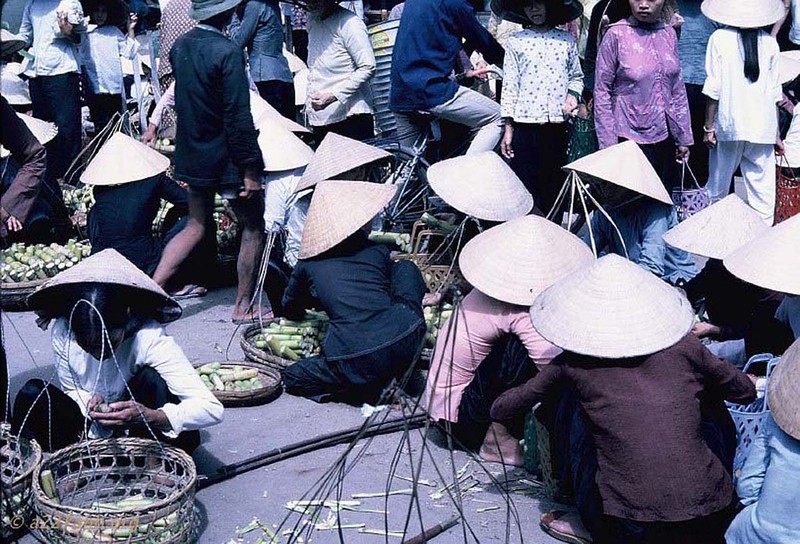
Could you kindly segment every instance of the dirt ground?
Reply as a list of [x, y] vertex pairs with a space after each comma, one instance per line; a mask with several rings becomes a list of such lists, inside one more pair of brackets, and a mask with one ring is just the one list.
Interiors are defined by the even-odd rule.
[[[407, 442], [402, 432], [359, 442], [348, 456], [347, 473], [340, 488], [321, 498], [351, 500], [351, 494], [397, 492], [387, 498], [363, 498], [357, 508], [374, 512], [342, 511], [340, 524], [393, 532], [391, 536], [360, 533], [358, 528], [342, 529], [344, 543], [403, 542], [396, 532], [402, 533], [412, 499], [409, 494], [412, 466], [429, 485], [420, 485], [406, 533], [409, 537], [457, 515], [456, 501], [461, 503], [464, 514], [461, 523], [435, 539], [436, 543], [476, 542], [553, 543], [538, 527], [539, 514], [555, 506], [543, 499], [541, 488], [530, 474], [520, 469], [503, 470], [502, 464], [479, 463], [460, 450], [451, 453], [438, 433], [423, 444], [420, 431], [412, 431]], [[237, 538], [236, 531], [256, 518], [279, 534], [310, 518], [288, 511], [285, 503], [303, 498], [338, 460], [348, 446], [342, 445], [313, 452], [261, 468], [198, 491], [197, 502], [202, 523], [198, 542], [220, 544], [231, 542], [253, 543], [266, 534], [259, 529]], [[226, 409], [223, 423], [202, 432], [203, 443], [194, 456], [199, 474], [214, 474], [218, 467], [320, 435], [359, 426], [365, 421], [359, 408], [334, 404], [319, 404], [284, 394], [272, 402], [259, 407]], [[231, 360], [241, 359], [238, 332], [229, 319], [234, 289], [213, 290], [207, 297], [186, 302], [183, 318], [166, 326], [193, 364], [225, 359], [226, 351]], [[29, 378], [55, 379], [48, 333], [37, 329], [32, 312], [3, 314], [6, 347], [10, 366], [12, 397]], [[341, 541], [336, 529], [312, 529], [303, 542], [334, 543]], [[453, 483], [460, 471], [460, 494], [440, 490]], [[511, 494], [503, 494], [491, 479], [504, 481]], [[326, 507], [317, 523], [325, 521], [332, 511]], [[20, 540], [25, 544], [36, 542], [29, 534]], [[281, 522], [291, 513], [292, 517], [281, 527]]]

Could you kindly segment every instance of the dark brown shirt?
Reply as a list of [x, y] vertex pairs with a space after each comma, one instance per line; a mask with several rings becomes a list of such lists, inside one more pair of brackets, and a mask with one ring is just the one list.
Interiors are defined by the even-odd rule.
[[674, 346], [649, 356], [629, 359], [601, 359], [564, 352], [530, 381], [501, 395], [492, 406], [491, 416], [494, 421], [506, 421], [544, 399], [548, 391], [562, 381], [571, 383], [577, 390], [597, 446], [598, 471], [596, 476], [605, 514], [643, 522], [688, 520], [718, 512], [730, 504], [733, 491], [731, 479], [722, 464], [705, 443], [701, 430], [700, 401], [721, 399], [748, 404], [755, 399], [755, 388], [747, 376], [730, 364], [714, 356], [692, 335], [688, 335]]

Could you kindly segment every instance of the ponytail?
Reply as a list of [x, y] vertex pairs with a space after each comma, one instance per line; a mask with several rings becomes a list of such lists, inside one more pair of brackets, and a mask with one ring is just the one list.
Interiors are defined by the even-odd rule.
[[760, 76], [760, 70], [758, 54], [758, 45], [759, 29], [739, 29], [738, 31], [742, 42], [744, 53], [744, 76], [752, 83], [756, 82]]

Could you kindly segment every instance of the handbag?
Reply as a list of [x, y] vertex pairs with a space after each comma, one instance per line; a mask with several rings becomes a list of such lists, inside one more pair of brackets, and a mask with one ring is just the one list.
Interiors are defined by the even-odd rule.
[[776, 191], [775, 218], [774, 223], [777, 224], [796, 215], [800, 214], [800, 182], [795, 175], [793, 170], [783, 154], [779, 154], [780, 159], [777, 166], [776, 179]]
[[[682, 164], [681, 180], [680, 187], [675, 187], [672, 192], [672, 200], [675, 206], [679, 221], [682, 221], [700, 211], [704, 209], [710, 205], [710, 198], [707, 190], [700, 186], [694, 174], [685, 160]], [[686, 188], [685, 181], [685, 176], [687, 169], [692, 179], [694, 187]]]
[[599, 150], [592, 109], [589, 109], [589, 116], [585, 118], [578, 115], [569, 118], [569, 136], [567, 150], [567, 163], [570, 163]]

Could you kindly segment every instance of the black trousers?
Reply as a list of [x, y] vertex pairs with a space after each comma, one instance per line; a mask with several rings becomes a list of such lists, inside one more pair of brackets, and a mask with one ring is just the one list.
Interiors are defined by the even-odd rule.
[[106, 127], [115, 113], [121, 112], [122, 106], [122, 98], [120, 94], [90, 94], [87, 99], [91, 118], [95, 128], [95, 133], [97, 133]]
[[308, 59], [308, 32], [303, 29], [294, 29], [292, 32], [292, 42], [294, 49], [294, 54], [298, 56], [302, 61], [307, 63]]
[[[75, 401], [58, 388], [39, 379], [32, 379], [25, 384], [15, 398], [12, 422], [12, 431], [30, 439], [36, 439], [45, 451], [53, 452], [78, 442], [91, 422], [86, 419]], [[168, 403], [179, 403], [180, 399], [170, 392], [166, 382], [152, 367], [142, 367], [128, 384], [135, 400], [149, 408], [156, 409]], [[156, 429], [155, 433], [159, 441], [182, 449], [190, 454], [200, 445], [199, 431], [185, 431], [176, 438], [168, 438], [161, 432]], [[154, 438], [145, 426], [129, 429], [129, 437]]]
[[331, 132], [353, 139], [360, 141], [368, 140], [375, 137], [373, 115], [369, 114], [359, 114], [348, 117], [340, 122], [312, 128], [316, 141], [321, 142], [327, 134]]
[[52, 76], [41, 76], [29, 79], [29, 84], [34, 117], [55, 123], [58, 128], [58, 134], [47, 146], [47, 177], [54, 181], [62, 177], [71, 163], [77, 156], [81, 149], [82, 127], [79, 75], [74, 73]]
[[680, 183], [680, 176], [679, 166], [675, 161], [675, 144], [673, 138], [669, 137], [663, 141], [651, 144], [639, 144], [640, 148], [661, 180], [669, 193], [675, 185]]
[[547, 123], [543, 124], [515, 123], [512, 145], [515, 157], [511, 160], [511, 167], [533, 196], [535, 206], [546, 215], [551, 210], [567, 176], [561, 170], [565, 163], [568, 140], [568, 123]]
[[[530, 359], [526, 348], [516, 336], [510, 335], [500, 340], [480, 364], [473, 379], [464, 391], [459, 406], [458, 423], [442, 423], [464, 447], [474, 451], [480, 447], [491, 423], [490, 410], [493, 403], [501, 394], [509, 389], [523, 384], [535, 376], [537, 372], [535, 365]], [[525, 414], [522, 414], [513, 421], [507, 424], [509, 431], [513, 436], [521, 438], [524, 433]]]
[[260, 81], [255, 83], [260, 96], [278, 111], [281, 115], [294, 121], [295, 119], [295, 92], [293, 83], [278, 81]]
[[392, 268], [391, 287], [393, 303], [403, 304], [419, 316], [419, 323], [411, 333], [394, 343], [371, 353], [348, 359], [328, 360], [324, 355], [303, 359], [292, 365], [284, 371], [283, 378], [287, 393], [312, 399], [317, 402], [337, 401], [355, 405], [366, 403], [375, 404], [392, 379], [402, 377], [414, 362], [426, 333], [421, 304], [422, 299], [427, 290], [419, 269], [411, 262], [401, 261], [394, 264]]
[[284, 255], [285, 235], [282, 233], [277, 236], [270, 255], [264, 289], [270, 303], [271, 309], [275, 316], [284, 316], [282, 299], [290, 278], [292, 270], [284, 260]]
[[705, 121], [706, 98], [702, 91], [702, 85], [692, 84], [685, 84], [688, 99], [694, 144], [691, 148], [691, 152], [689, 160], [689, 165], [702, 186], [708, 181], [709, 172], [709, 150], [704, 141], [704, 133], [703, 128]]

